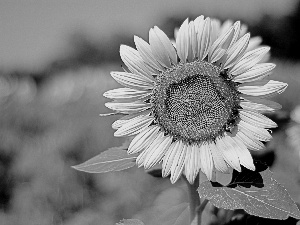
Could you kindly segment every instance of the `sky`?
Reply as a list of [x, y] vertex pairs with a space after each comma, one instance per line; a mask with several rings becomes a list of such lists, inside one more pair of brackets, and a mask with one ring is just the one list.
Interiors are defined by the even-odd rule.
[[89, 37], [94, 40], [101, 41], [101, 38], [106, 38], [121, 32], [131, 35], [136, 35], [146, 38], [150, 28], [161, 23], [165, 17], [175, 15], [185, 15], [189, 13], [208, 16], [217, 15], [239, 18], [249, 21], [254, 21], [259, 19], [265, 13], [278, 16], [290, 14], [295, 6], [295, 0], [201, 0], [193, 1], [171, 0], [75, 0], [0, 0], [0, 71], [12, 71], [18, 69], [23, 69], [29, 71], [34, 71], [39, 70], [57, 58], [70, 54], [71, 50], [68, 44], [70, 36], [77, 31], [84, 32]]

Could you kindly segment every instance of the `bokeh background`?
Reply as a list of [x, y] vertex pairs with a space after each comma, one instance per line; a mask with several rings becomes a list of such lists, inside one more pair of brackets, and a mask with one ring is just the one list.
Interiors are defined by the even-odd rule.
[[[199, 15], [216, 17], [223, 21], [227, 19], [240, 20], [248, 25], [251, 36], [261, 35], [264, 40], [263, 44], [271, 45], [272, 61], [278, 64], [272, 79], [288, 82], [289, 86], [285, 93], [274, 99], [284, 106], [279, 112], [267, 115], [279, 123], [279, 128], [273, 131], [274, 139], [267, 145], [267, 151], [254, 155], [269, 164], [277, 180], [284, 185], [296, 202], [300, 202], [300, 171], [299, 126], [295, 109], [300, 102], [300, 2], [296, 0], [200, 0], [196, 1], [164, 0], [83, 0], [0, 0], [0, 225], [107, 225], [114, 224], [124, 218], [139, 218], [148, 225], [157, 215], [171, 206], [187, 200], [184, 183], [180, 181], [173, 185], [166, 179], [155, 178], [135, 167], [125, 171], [106, 174], [86, 174], [75, 170], [70, 167], [80, 163], [113, 146], [121, 146], [125, 139], [113, 137], [112, 123], [118, 116], [100, 117], [98, 114], [110, 112], [103, 106], [107, 100], [101, 95], [107, 90], [119, 86], [109, 75], [110, 70], [121, 70], [122, 63], [119, 56], [119, 44], [126, 44], [133, 47], [133, 34], [148, 40], [148, 30], [156, 24], [171, 37], [175, 28], [187, 17], [193, 19]], [[207, 214], [203, 220], [217, 223], [217, 219]]]

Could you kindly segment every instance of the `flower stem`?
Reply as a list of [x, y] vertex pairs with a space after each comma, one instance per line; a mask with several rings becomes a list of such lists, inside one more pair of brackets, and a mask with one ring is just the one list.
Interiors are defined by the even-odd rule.
[[197, 209], [197, 213], [198, 217], [197, 216], [198, 220], [198, 224], [196, 225], [201, 225], [201, 217], [204, 210], [208, 202], [207, 198], [206, 200], [205, 198], [203, 201]]
[[[186, 184], [187, 182], [189, 196], [190, 214], [190, 221], [191, 225], [192, 223], [195, 219], [198, 220], [198, 218], [196, 218], [197, 214], [197, 208], [199, 207], [200, 203], [200, 199], [198, 194], [197, 189], [199, 186], [199, 174], [196, 178], [194, 183], [192, 184], [190, 184], [185, 178]], [[197, 225], [201, 223], [200, 221], [200, 223], [196, 223]]]
[[193, 225], [201, 225], [201, 216], [203, 211], [205, 207], [208, 202], [206, 199], [201, 203], [199, 195], [197, 191], [197, 190], [199, 186], [199, 174], [196, 178], [194, 183], [192, 184], [190, 184], [185, 178], [186, 183], [187, 183], [189, 195], [190, 213], [190, 224]]

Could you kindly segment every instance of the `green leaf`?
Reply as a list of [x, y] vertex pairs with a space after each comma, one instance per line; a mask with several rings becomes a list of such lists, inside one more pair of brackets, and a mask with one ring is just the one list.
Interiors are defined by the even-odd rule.
[[198, 191], [200, 196], [209, 200], [215, 207], [233, 210], [236, 209], [243, 209], [249, 214], [266, 218], [277, 219], [286, 219], [290, 216], [300, 220], [300, 212], [297, 206], [290, 196], [285, 188], [273, 179], [272, 173], [269, 169], [265, 169], [256, 163], [257, 171], [251, 171], [244, 168], [242, 172], [238, 173], [237, 171], [233, 174], [232, 181], [225, 187], [219, 183], [206, 181], [200, 184]]
[[135, 162], [137, 156], [136, 155], [128, 155], [126, 150], [119, 148], [112, 148], [108, 150], [103, 152], [96, 156], [81, 164], [71, 167], [77, 170], [86, 172], [91, 173], [102, 173], [114, 171], [119, 171], [127, 169], [136, 165]]
[[183, 203], [172, 207], [161, 215], [162, 216], [159, 216], [157, 221], [156, 224], [159, 225], [182, 225], [189, 224], [190, 211], [188, 203]]
[[122, 220], [118, 223], [115, 225], [143, 225], [145, 224], [141, 221], [137, 219], [124, 219]]

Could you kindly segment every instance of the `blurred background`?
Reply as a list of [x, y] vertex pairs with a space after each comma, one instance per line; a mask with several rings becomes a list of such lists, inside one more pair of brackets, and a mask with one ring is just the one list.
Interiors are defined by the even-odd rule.
[[[111, 123], [119, 117], [99, 117], [100, 113], [111, 112], [103, 106], [107, 100], [101, 95], [106, 91], [120, 86], [108, 75], [111, 70], [121, 70], [122, 63], [119, 56], [119, 45], [124, 44], [134, 47], [133, 34], [148, 40], [148, 30], [156, 25], [166, 32], [169, 37], [173, 37], [174, 28], [179, 26], [186, 17], [193, 19], [202, 14], [206, 16], [218, 18], [223, 21], [227, 19], [239, 20], [247, 24], [252, 36], [263, 36], [264, 44], [271, 45], [272, 61], [277, 65], [272, 79], [288, 82], [289, 87], [285, 92], [274, 99], [284, 106], [275, 114], [267, 115], [279, 123], [279, 128], [273, 131], [274, 138], [267, 146], [267, 150], [262, 153], [256, 153], [255, 157], [263, 159], [270, 165], [276, 179], [285, 186], [295, 201], [300, 202], [300, 127], [300, 110], [294, 110], [300, 103], [300, 1], [294, 0], [206, 0], [191, 1], [169, 0], [88, 0], [84, 1], [68, 0], [0, 0], [0, 225], [107, 225], [114, 224], [124, 218], [137, 218], [150, 225], [153, 218], [160, 212], [187, 199], [184, 184], [180, 181], [173, 185], [166, 179], [155, 178], [135, 167], [125, 171], [106, 174], [88, 174], [73, 170], [71, 166], [81, 163], [107, 149], [114, 146], [121, 146], [125, 139], [114, 138]], [[217, 219], [203, 216], [206, 221]]]

